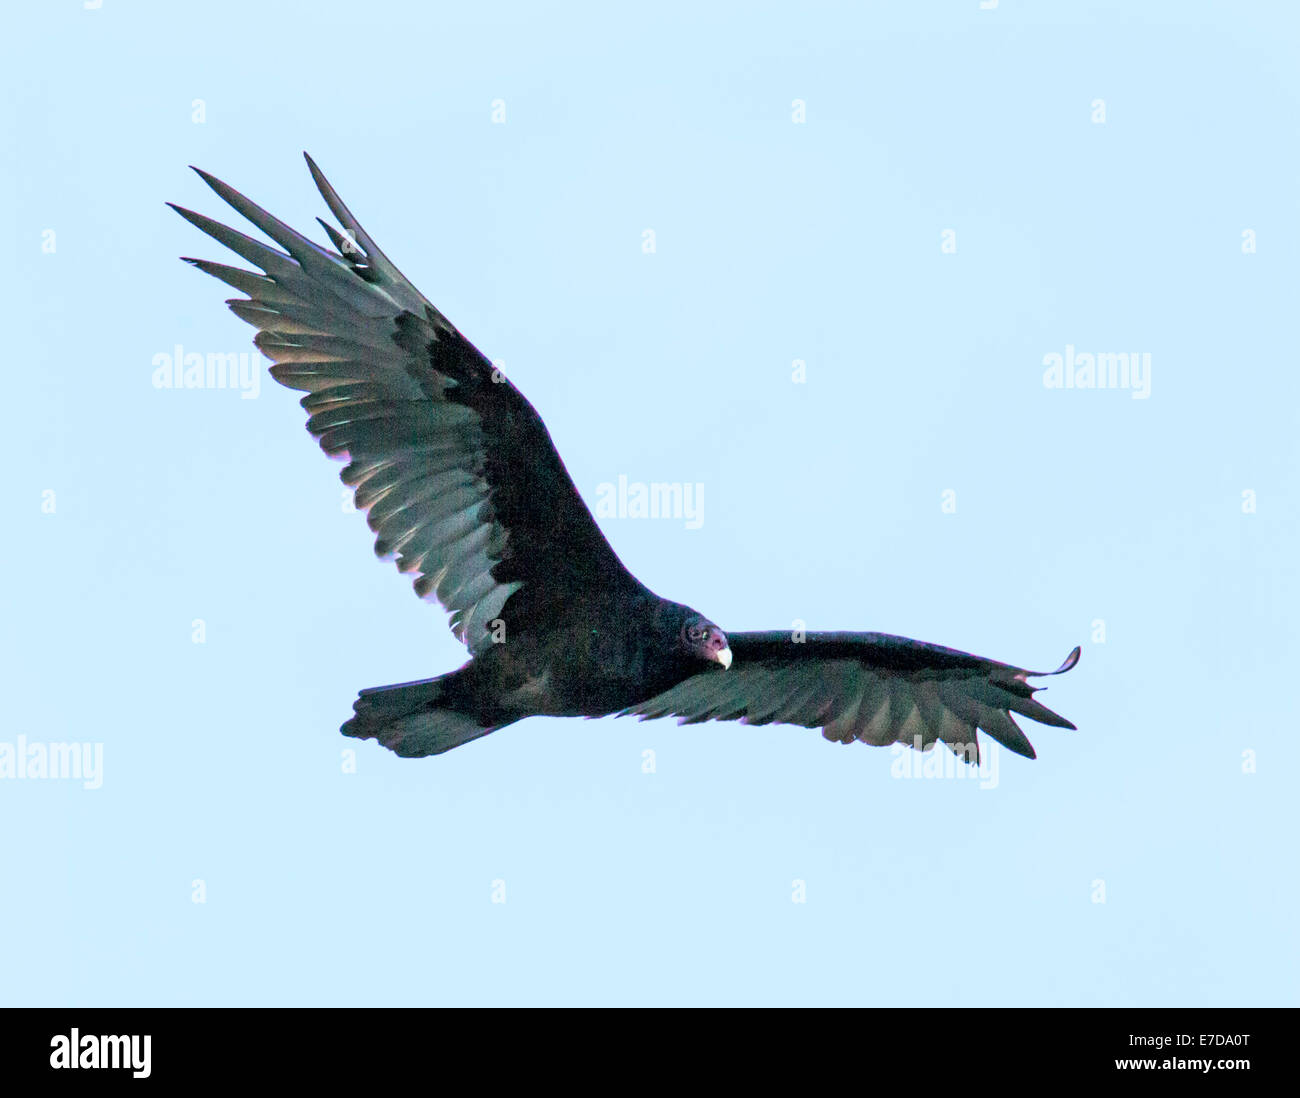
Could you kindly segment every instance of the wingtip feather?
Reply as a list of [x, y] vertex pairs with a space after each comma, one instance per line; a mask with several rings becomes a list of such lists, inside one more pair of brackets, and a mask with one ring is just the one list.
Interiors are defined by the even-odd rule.
[[1055, 675], [1065, 673], [1077, 665], [1081, 656], [1081, 646], [1076, 646], [1069, 654], [1059, 668], [1048, 674]]

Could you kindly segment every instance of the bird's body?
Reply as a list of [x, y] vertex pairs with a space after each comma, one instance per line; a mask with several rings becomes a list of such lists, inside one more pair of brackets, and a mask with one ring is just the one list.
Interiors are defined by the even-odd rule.
[[[674, 643], [685, 620], [698, 617], [694, 611], [645, 591], [614, 606], [603, 601], [545, 617], [549, 628], [543, 637], [522, 629], [512, 638], [508, 622], [502, 642], [490, 645], [456, 671], [436, 678], [363, 692], [354, 717], [343, 727], [345, 734], [375, 738], [401, 753], [434, 754], [463, 742], [459, 735], [471, 729], [495, 730], [529, 716], [588, 717], [619, 713], [675, 686], [699, 671], [699, 660], [678, 651]], [[472, 724], [456, 721], [416, 735], [409, 723], [395, 728], [394, 713], [406, 718], [414, 710], [424, 719], [434, 710], [466, 717]], [[599, 626], [591, 626], [591, 611], [607, 610]]]
[[[940, 741], [970, 760], [978, 759], [977, 727], [1023, 756], [1034, 752], [1009, 713], [1065, 728], [1074, 726], [1033, 700], [1023, 669], [921, 642], [876, 633], [727, 633], [693, 608], [652, 594], [621, 563], [574, 486], [540, 416], [526, 399], [383, 255], [308, 157], [313, 178], [344, 232], [321, 221], [336, 250], [319, 247], [205, 172], [199, 174], [224, 199], [285, 250], [279, 251], [194, 212], [175, 207], [186, 219], [257, 266], [260, 272], [199, 260], [188, 261], [247, 295], [227, 302], [236, 314], [259, 329], [254, 343], [272, 360], [272, 377], [302, 392], [309, 430], [328, 454], [348, 459], [341, 475], [376, 534], [376, 552], [415, 576], [415, 591], [442, 604], [472, 657], [462, 668], [440, 677], [362, 691], [343, 733], [380, 742], [405, 757], [440, 753], [528, 716], [677, 715], [683, 722], [723, 719], [820, 727], [827, 739], [884, 744], [900, 741], [925, 750]], [[1054, 675], [1074, 666], [1076, 649]]]
[[549, 627], [545, 636], [532, 635], [525, 626], [512, 638], [509, 619], [503, 641], [484, 650], [468, 664], [480, 715], [498, 725], [530, 715], [595, 716], [618, 712], [670, 687], [699, 670], [697, 661], [684, 654], [678, 655], [674, 642], [684, 621], [697, 614], [689, 608], [661, 599], [645, 590], [617, 603], [607, 598], [575, 608], [562, 608], [546, 619]]

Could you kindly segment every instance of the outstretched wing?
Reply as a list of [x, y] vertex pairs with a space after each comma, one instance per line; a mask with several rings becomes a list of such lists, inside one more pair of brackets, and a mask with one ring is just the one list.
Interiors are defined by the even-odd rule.
[[308, 428], [328, 455], [349, 459], [341, 474], [377, 536], [375, 552], [416, 577], [414, 586], [421, 598], [434, 597], [452, 614], [451, 629], [475, 653], [491, 641], [490, 625], [515, 591], [527, 585], [549, 586], [552, 604], [565, 593], [593, 583], [635, 583], [607, 542], [573, 484], [540, 417], [519, 391], [397, 270], [350, 213], [310, 157], [306, 160], [318, 188], [344, 233], [320, 220], [336, 251], [314, 244], [208, 173], [197, 172], [220, 197], [285, 250], [276, 250], [193, 211], [173, 206], [187, 220], [261, 270], [251, 271], [195, 258], [187, 261], [248, 296], [227, 301], [233, 312], [259, 330], [253, 343], [276, 364], [269, 371], [284, 386], [303, 391]]
[[733, 659], [730, 671], [699, 674], [625, 712], [646, 719], [675, 714], [683, 724], [716, 719], [759, 725], [778, 722], [822, 729], [825, 738], [843, 743], [856, 741], [881, 746], [901, 741], [925, 751], [941, 740], [966, 761], [979, 762], [978, 728], [1015, 753], [1034, 759], [1035, 751], [1010, 714], [1017, 713], [1048, 725], [1073, 729], [1074, 725], [1034, 700], [1026, 678], [1067, 672], [1079, 661], [1080, 649], [1076, 647], [1054, 673], [1033, 672], [936, 645], [879, 633], [808, 633], [798, 640], [787, 632], [728, 633]]

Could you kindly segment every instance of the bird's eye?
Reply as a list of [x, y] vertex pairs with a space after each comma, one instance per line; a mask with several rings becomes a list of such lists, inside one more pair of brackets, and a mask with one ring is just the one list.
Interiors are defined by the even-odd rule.
[[702, 640], [707, 635], [707, 631], [697, 626], [692, 626], [687, 631], [687, 635], [688, 639], [694, 642]]

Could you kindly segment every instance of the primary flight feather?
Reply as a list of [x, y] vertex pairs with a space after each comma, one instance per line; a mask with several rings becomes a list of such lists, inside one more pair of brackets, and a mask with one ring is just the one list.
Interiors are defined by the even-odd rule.
[[254, 344], [274, 363], [269, 372], [284, 386], [302, 391], [308, 429], [328, 455], [348, 460], [341, 474], [376, 536], [375, 552], [414, 576], [415, 591], [451, 612], [451, 628], [472, 655], [460, 669], [435, 678], [360, 691], [344, 735], [373, 738], [403, 757], [438, 754], [531, 715], [677, 717], [685, 723], [714, 719], [820, 727], [827, 739], [883, 745], [901, 741], [924, 751], [941, 741], [970, 762], [979, 761], [978, 728], [1019, 755], [1035, 755], [1011, 713], [1067, 729], [1075, 726], [1036, 701], [1027, 678], [1070, 670], [1080, 657], [1077, 647], [1056, 672], [1034, 672], [942, 647], [878, 633], [730, 633], [688, 606], [661, 598], [642, 585], [619, 560], [577, 491], [541, 419], [528, 401], [393, 265], [348, 210], [310, 157], [306, 159], [317, 188], [342, 230], [320, 221], [334, 249], [316, 245], [210, 174], [197, 172], [218, 195], [280, 248], [269, 246], [197, 213], [172, 205], [181, 216], [259, 269], [250, 270], [199, 259], [185, 260], [246, 295], [226, 303], [257, 330]]

